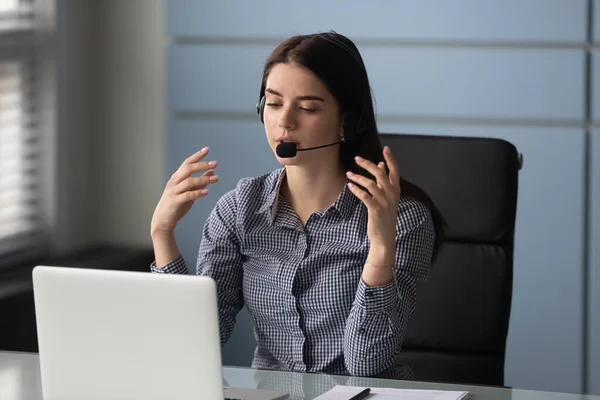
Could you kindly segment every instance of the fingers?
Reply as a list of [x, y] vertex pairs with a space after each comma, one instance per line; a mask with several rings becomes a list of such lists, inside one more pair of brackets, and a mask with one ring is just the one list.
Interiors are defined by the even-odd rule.
[[356, 163], [361, 167], [366, 170], [373, 175], [376, 179], [381, 188], [387, 191], [387, 190], [391, 189], [389, 179], [386, 173], [385, 168], [380, 168], [372, 162], [368, 160], [366, 160], [361, 157], [357, 156], [355, 159]]
[[351, 183], [348, 183], [348, 187], [355, 196], [365, 204], [369, 209], [373, 207], [374, 206], [376, 202], [371, 195], [362, 189], [355, 185]]
[[184, 203], [196, 200], [197, 199], [206, 196], [209, 192], [209, 188], [205, 188], [200, 190], [188, 191], [180, 194], [176, 196], [176, 199]]
[[203, 189], [210, 184], [218, 181], [218, 176], [214, 174], [214, 170], [210, 170], [206, 173], [199, 177], [189, 177], [176, 185], [174, 190], [174, 194], [181, 194], [186, 192], [202, 190]]
[[203, 171], [206, 171], [217, 166], [217, 161], [211, 161], [209, 162], [198, 162], [191, 164], [183, 164], [173, 175], [172, 180], [175, 185], [180, 183], [191, 176], [192, 174]]
[[347, 174], [348, 179], [364, 188], [364, 190], [355, 185], [349, 185], [352, 192], [360, 198], [367, 207], [380, 206], [386, 207], [391, 204], [395, 204], [399, 201], [400, 195], [399, 168], [388, 146], [384, 146], [383, 155], [390, 173], [389, 177], [386, 168], [386, 163], [380, 162], [376, 164], [370, 161], [357, 156], [355, 159], [357, 164], [373, 176], [375, 180], [369, 178], [349, 171]]
[[189, 157], [184, 161], [176, 172], [172, 175], [171, 179], [172, 183], [176, 185], [183, 181], [195, 173], [208, 170], [217, 166], [217, 161], [211, 161], [205, 162], [200, 160], [205, 157], [208, 152], [208, 148], [206, 147], [193, 155]]
[[204, 147], [204, 148], [200, 150], [184, 160], [183, 164], [196, 162], [200, 160], [207, 154], [208, 154], [209, 147]]
[[386, 162], [389, 169], [389, 180], [391, 185], [399, 188], [400, 184], [400, 174], [399, 167], [389, 147], [385, 145], [383, 152], [384, 158]]
[[[348, 171], [346, 175], [347, 175], [348, 179], [365, 188], [368, 192], [367, 194], [371, 197], [376, 198], [377, 201], [385, 201], [385, 196], [383, 192], [381, 187], [373, 180], [361, 175]], [[365, 191], [359, 188], [358, 190]]]

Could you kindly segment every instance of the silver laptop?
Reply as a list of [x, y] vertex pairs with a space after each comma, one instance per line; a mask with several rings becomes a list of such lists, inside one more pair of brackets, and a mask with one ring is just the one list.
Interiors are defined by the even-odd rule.
[[37, 266], [33, 271], [34, 295], [38, 337], [42, 389], [44, 400], [190, 400], [221, 400], [228, 398], [258, 400], [277, 400], [289, 398], [286, 393], [268, 390], [223, 388], [220, 339], [218, 325], [216, 286], [212, 279], [205, 277], [71, 268], [50, 266]]

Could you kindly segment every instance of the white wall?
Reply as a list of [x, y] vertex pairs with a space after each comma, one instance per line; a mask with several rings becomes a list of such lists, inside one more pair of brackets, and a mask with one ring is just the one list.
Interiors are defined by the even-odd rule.
[[50, 213], [55, 212], [55, 244], [57, 251], [69, 251], [99, 242], [135, 246], [147, 246], [151, 244], [149, 234], [151, 217], [163, 188], [164, 67], [164, 6], [162, 0], [106, 0], [100, 1], [78, 0], [57, 0], [58, 41], [59, 51], [57, 55], [58, 78], [57, 85], [58, 107], [56, 160], [57, 164], [56, 176], [57, 186], [55, 207], [49, 207]]
[[163, 156], [164, 108], [164, 6], [162, 1], [134, 0], [106, 0], [93, 3], [92, 14], [92, 76], [95, 93], [91, 132], [95, 145], [93, 149], [95, 163], [93, 167], [97, 179], [100, 211], [96, 214], [99, 239], [116, 243], [137, 246], [150, 245], [150, 222], [154, 208], [162, 192], [164, 163]]

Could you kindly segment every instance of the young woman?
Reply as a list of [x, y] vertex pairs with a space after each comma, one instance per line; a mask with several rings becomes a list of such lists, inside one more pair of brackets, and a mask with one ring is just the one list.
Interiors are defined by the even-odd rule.
[[[390, 375], [401, 347], [405, 329], [415, 307], [415, 290], [427, 277], [440, 240], [440, 216], [427, 195], [417, 187], [401, 179], [398, 166], [389, 148], [382, 148], [379, 140], [369, 82], [361, 56], [352, 41], [336, 32], [291, 37], [275, 48], [265, 64], [257, 109], [265, 127], [267, 140], [283, 167], [263, 176], [242, 179], [236, 187], [218, 200], [203, 229], [197, 262], [197, 274], [213, 277], [217, 285], [222, 345], [228, 340], [240, 309], [245, 305], [252, 316], [257, 344], [253, 364], [254, 368], [367, 376]], [[156, 259], [151, 268], [154, 273], [188, 273], [173, 235], [176, 224], [190, 209], [194, 201], [207, 193], [209, 185], [219, 180], [215, 172], [217, 161], [204, 161], [209, 151], [205, 148], [184, 161], [168, 182], [152, 219], [152, 236]], [[198, 171], [206, 171], [201, 177], [191, 177]]]

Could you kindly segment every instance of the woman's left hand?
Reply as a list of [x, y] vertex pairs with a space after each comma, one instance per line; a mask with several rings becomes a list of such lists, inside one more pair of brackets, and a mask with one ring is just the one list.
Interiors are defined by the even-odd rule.
[[364, 203], [368, 210], [368, 221], [367, 232], [371, 248], [393, 249], [395, 245], [396, 226], [398, 205], [401, 193], [399, 168], [390, 149], [386, 146], [383, 150], [383, 155], [389, 169], [389, 176], [386, 171], [383, 161], [377, 165], [360, 157], [355, 158], [357, 164], [376, 178], [376, 181], [352, 172], [347, 173], [348, 179], [362, 186], [366, 191], [351, 183], [348, 185], [351, 191]]

